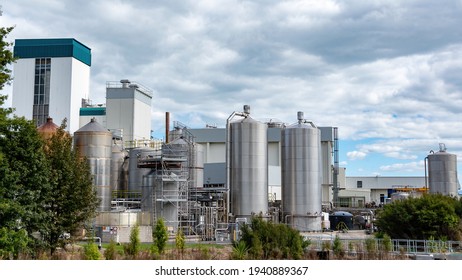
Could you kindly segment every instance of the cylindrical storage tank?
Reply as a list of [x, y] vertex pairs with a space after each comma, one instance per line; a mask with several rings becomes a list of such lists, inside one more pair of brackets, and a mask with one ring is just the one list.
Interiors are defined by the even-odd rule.
[[98, 198], [100, 199], [100, 204], [97, 210], [100, 211], [111, 211], [111, 187], [110, 183], [111, 171], [112, 143], [112, 133], [110, 132], [97, 122], [94, 117], [89, 123], [78, 130], [74, 134], [74, 146], [79, 149], [81, 155], [86, 157], [89, 163], [93, 177], [93, 183], [96, 188]]
[[410, 196], [410, 194], [405, 192], [396, 192], [391, 194], [391, 199], [392, 203], [394, 201], [408, 199]]
[[[143, 178], [142, 194], [141, 201], [141, 211], [153, 212], [153, 201], [154, 197], [153, 196], [156, 184], [156, 181], [158, 172], [155, 170], [150, 170], [150, 172], [146, 175]], [[158, 173], [161, 174], [161, 172]]]
[[118, 145], [114, 144], [112, 148], [111, 165], [111, 176], [110, 180], [112, 189], [114, 191], [122, 192], [126, 189], [125, 182], [124, 162], [126, 157], [127, 157], [127, 153]]
[[322, 193], [321, 180], [322, 178], [320, 148], [320, 131], [314, 124], [305, 122], [299, 111], [299, 122], [281, 130], [281, 167], [282, 197], [283, 217], [288, 224], [300, 231], [317, 231], [321, 230], [322, 222]]
[[230, 209], [235, 218], [246, 218], [250, 220], [251, 216], [261, 214], [266, 216], [268, 213], [268, 173], [267, 134], [267, 125], [261, 122], [255, 120], [246, 114], [244, 118], [230, 122], [229, 127], [229, 165], [230, 201]]
[[59, 126], [54, 123], [52, 118], [48, 117], [46, 123], [45, 123], [37, 128], [37, 130], [42, 139], [47, 140], [51, 138], [56, 132], [58, 130]]
[[203, 187], [204, 175], [204, 150], [203, 145], [195, 143], [194, 142], [191, 146], [189, 165], [190, 172], [189, 177], [191, 182], [191, 186], [194, 188], [201, 188]]
[[330, 229], [333, 230], [349, 230], [353, 229], [353, 214], [352, 214], [348, 212], [341, 211], [337, 211], [339, 212], [335, 212], [329, 216], [330, 225]]
[[455, 154], [447, 153], [442, 147], [439, 152], [433, 153], [428, 155], [428, 168], [429, 190], [430, 193], [438, 193], [451, 196], [458, 197], [458, 187], [457, 164], [457, 157]]
[[143, 183], [143, 177], [150, 173], [150, 168], [138, 168], [138, 160], [141, 158], [145, 158], [154, 153], [155, 153], [155, 149], [148, 147], [137, 147], [139, 148], [134, 148], [129, 151], [129, 164], [128, 169], [129, 167], [128, 176], [129, 177], [128, 184], [128, 192], [130, 192], [130, 197], [137, 194], [141, 194], [142, 187]]

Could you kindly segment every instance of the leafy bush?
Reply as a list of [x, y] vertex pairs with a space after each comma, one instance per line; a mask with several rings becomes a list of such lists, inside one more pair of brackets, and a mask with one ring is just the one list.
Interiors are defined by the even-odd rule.
[[92, 239], [90, 239], [90, 241], [85, 245], [84, 246], [84, 259], [87, 260], [97, 260], [101, 259], [101, 255], [99, 251], [98, 246], [94, 243]]
[[157, 252], [161, 255], [164, 251], [168, 240], [168, 231], [163, 219], [159, 218], [156, 223], [153, 233], [153, 239], [154, 243], [157, 248]]
[[310, 243], [305, 241], [298, 231], [284, 224], [275, 224], [271, 222], [264, 221], [261, 217], [254, 217], [249, 225], [244, 225], [242, 228], [242, 233], [241, 240], [248, 249], [248, 256], [253, 259], [301, 259], [304, 250]]

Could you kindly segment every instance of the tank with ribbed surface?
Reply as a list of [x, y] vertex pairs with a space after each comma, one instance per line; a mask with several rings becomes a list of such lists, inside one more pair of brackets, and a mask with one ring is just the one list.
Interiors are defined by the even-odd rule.
[[112, 145], [112, 133], [106, 129], [93, 118], [90, 122], [75, 132], [74, 133], [74, 146], [79, 149], [81, 155], [86, 157], [90, 165], [91, 173], [93, 176], [93, 183], [96, 188], [98, 198], [100, 199], [100, 204], [97, 211], [111, 211], [111, 187], [110, 183], [111, 171]]
[[127, 189], [126, 183], [126, 178], [128, 176], [128, 172], [124, 166], [125, 159], [128, 157], [128, 153], [123, 149], [118, 144], [114, 143], [112, 148], [111, 163], [111, 186], [114, 191], [122, 192]]
[[246, 105], [244, 108], [244, 113], [240, 114], [241, 118], [237, 119], [232, 119], [229, 123], [229, 145], [229, 168], [230, 204], [231, 212], [235, 218], [246, 218], [250, 219], [252, 215], [267, 215], [268, 211], [268, 167], [267, 138], [267, 125], [250, 117], [250, 108]]
[[438, 193], [451, 196], [458, 197], [458, 185], [459, 185], [457, 173], [457, 155], [446, 152], [446, 148], [444, 144], [440, 144], [440, 150], [434, 153], [430, 153], [427, 157], [428, 161], [428, 165], [429, 193]]
[[138, 166], [138, 161], [148, 157], [152, 154], [156, 153], [156, 149], [146, 146], [142, 146], [144, 147], [139, 147], [133, 148], [129, 150], [128, 167], [128, 192], [126, 195], [130, 197], [136, 197], [141, 194], [143, 183], [143, 177], [150, 173], [150, 169], [141, 167]]
[[304, 120], [302, 112], [298, 112], [298, 122], [281, 130], [281, 165], [282, 197], [282, 204], [284, 221], [299, 231], [316, 231], [321, 230], [322, 190], [321, 186], [322, 178], [321, 162], [320, 133], [319, 129], [312, 123]]

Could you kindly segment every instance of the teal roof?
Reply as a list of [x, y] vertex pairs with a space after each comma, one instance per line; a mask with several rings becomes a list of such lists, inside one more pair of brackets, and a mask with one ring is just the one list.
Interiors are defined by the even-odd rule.
[[80, 108], [80, 116], [102, 116], [106, 115], [106, 108], [104, 107], [86, 107], [84, 108]]
[[57, 57], [73, 57], [91, 67], [91, 49], [76, 40], [72, 38], [62, 38], [60, 39], [16, 39], [13, 52], [15, 57], [20, 58], [37, 58], [48, 57], [52, 58]]

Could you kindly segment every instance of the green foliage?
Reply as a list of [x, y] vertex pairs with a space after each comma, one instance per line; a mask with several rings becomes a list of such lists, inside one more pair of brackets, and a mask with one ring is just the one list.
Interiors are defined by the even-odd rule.
[[88, 243], [84, 245], [84, 259], [87, 260], [97, 260], [101, 259], [101, 254], [99, 251], [97, 244], [96, 245], [92, 239], [90, 239]]
[[153, 237], [154, 243], [157, 248], [157, 252], [161, 255], [164, 251], [168, 240], [168, 231], [163, 219], [159, 218], [156, 223], [153, 233]]
[[390, 253], [388, 252], [392, 251], [392, 242], [390, 236], [388, 234], [384, 234], [382, 241], [381, 248], [384, 253]]
[[185, 244], [185, 236], [182, 230], [180, 229], [179, 229], [176, 234], [175, 237], [175, 246], [178, 251], [182, 253], [184, 252]]
[[242, 260], [246, 259], [248, 251], [248, 249], [245, 243], [241, 240], [238, 242], [233, 242], [233, 247], [231, 257], [234, 260]]
[[340, 239], [340, 238], [337, 234], [334, 240], [332, 245], [332, 249], [333, 251], [335, 256], [339, 259], [343, 257], [345, 253], [342, 242]]
[[376, 255], [377, 251], [376, 244], [377, 243], [375, 238], [369, 238], [365, 240], [366, 249], [368, 256], [369, 259], [374, 259]]
[[139, 237], [140, 231], [139, 226], [137, 223], [131, 230], [129, 239], [130, 241], [124, 248], [126, 254], [134, 258], [137, 256], [140, 251], [141, 242]]
[[17, 231], [11, 230], [5, 227], [0, 228], [0, 259], [18, 259], [19, 255], [27, 250], [27, 246], [29, 242], [29, 239], [26, 231], [22, 229]]
[[293, 229], [286, 225], [282, 224], [276, 224], [264, 221], [261, 217], [256, 217], [251, 220], [250, 225], [244, 225], [242, 228], [242, 235], [241, 239], [249, 249], [248, 254], [251, 259], [299, 259], [302, 257], [303, 251], [309, 244], [303, 240], [303, 238], [297, 230]]
[[376, 223], [381, 231], [387, 234], [392, 238], [397, 239], [427, 239], [433, 236], [439, 239], [447, 238], [453, 240], [460, 240], [458, 226], [461, 218], [460, 213], [461, 202], [454, 198], [440, 194], [426, 194], [419, 198], [411, 198], [404, 200], [399, 200], [385, 206], [378, 214]]
[[5, 84], [9, 84], [11, 80], [11, 69], [8, 68], [9, 65], [15, 61], [12, 51], [11, 52], [10, 48], [13, 44], [5, 41], [5, 39], [9, 33], [13, 30], [13, 27], [4, 28], [6, 27], [1, 27], [0, 30], [0, 90], [2, 90]]
[[[3, 232], [4, 236], [9, 235], [6, 240], [13, 240], [17, 238], [20, 230], [22, 237], [24, 229], [30, 241], [31, 234], [38, 231], [42, 232], [46, 227], [46, 221], [50, 214], [44, 202], [51, 191], [51, 186], [49, 182], [50, 172], [49, 166], [42, 149], [42, 141], [38, 134], [34, 124], [26, 119], [17, 117], [9, 118], [12, 110], [1, 108], [5, 99], [0, 95], [0, 228], [6, 228]], [[19, 247], [13, 250], [15, 252], [22, 249]]]
[[66, 119], [56, 132], [49, 140], [45, 142], [44, 149], [50, 168], [51, 176], [49, 180], [51, 184], [52, 190], [46, 200], [50, 215], [47, 225], [46, 231], [42, 232], [45, 240], [52, 251], [58, 246], [58, 242], [61, 234], [65, 232], [73, 232], [96, 215], [96, 210], [99, 202], [93, 186], [91, 172], [88, 162], [80, 156], [78, 151], [73, 148], [73, 141], [71, 136], [65, 131], [66, 125]]
[[117, 244], [116, 243], [112, 238], [108, 246], [104, 252], [104, 258], [107, 260], [116, 260], [118, 256], [117, 248]]

